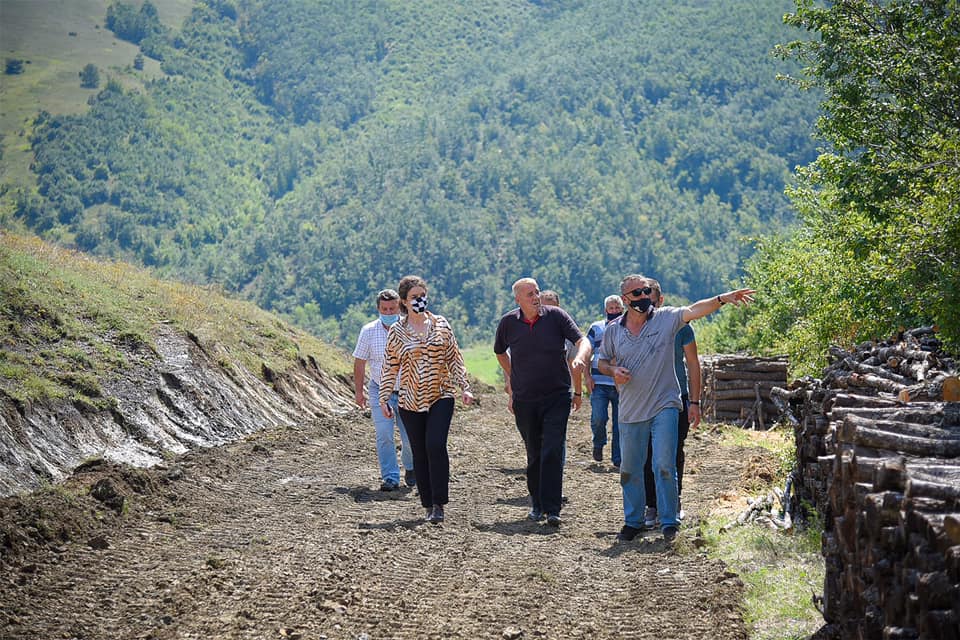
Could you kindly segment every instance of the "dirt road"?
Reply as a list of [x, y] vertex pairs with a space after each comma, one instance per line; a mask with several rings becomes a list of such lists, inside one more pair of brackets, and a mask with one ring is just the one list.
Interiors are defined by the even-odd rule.
[[[188, 455], [148, 472], [101, 465], [77, 474], [66, 486], [0, 502], [0, 638], [369, 638], [569, 638], [746, 639], [738, 607], [743, 585], [719, 563], [708, 560], [692, 545], [697, 519], [722, 491], [737, 485], [748, 456], [746, 451], [717, 446], [717, 436], [702, 432], [688, 440], [684, 506], [688, 516], [675, 551], [655, 532], [626, 544], [615, 541], [622, 519], [618, 475], [609, 462], [599, 464], [590, 459], [589, 408], [585, 407], [571, 420], [565, 486], [568, 501], [559, 530], [527, 521], [523, 448], [501, 394], [483, 396], [481, 408], [457, 409], [450, 440], [452, 482], [446, 523], [438, 526], [423, 523], [418, 499], [409, 491], [380, 493], [371, 422], [359, 415], [257, 434], [239, 443]], [[85, 492], [99, 479], [102, 500], [114, 492], [127, 497], [118, 514]]]

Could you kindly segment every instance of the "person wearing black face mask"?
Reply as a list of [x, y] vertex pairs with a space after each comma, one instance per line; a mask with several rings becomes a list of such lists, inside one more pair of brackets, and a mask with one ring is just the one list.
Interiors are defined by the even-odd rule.
[[608, 405], [610, 410], [611, 426], [611, 463], [619, 468], [621, 459], [618, 418], [618, 393], [612, 377], [602, 374], [597, 368], [599, 350], [606, 325], [623, 314], [624, 308], [619, 295], [610, 295], [605, 298], [604, 303], [605, 319], [594, 322], [586, 333], [592, 348], [591, 366], [585, 377], [586, 386], [590, 395], [591, 413], [591, 424], [593, 451], [593, 459], [598, 462], [603, 461], [603, 449], [607, 441], [606, 425], [608, 418]]
[[406, 428], [413, 453], [414, 468], [420, 500], [426, 511], [426, 520], [435, 525], [445, 521], [445, 507], [449, 501], [449, 458], [447, 443], [454, 410], [456, 391], [460, 387], [463, 404], [470, 405], [475, 399], [470, 390], [463, 358], [453, 331], [445, 317], [428, 312], [427, 282], [418, 276], [405, 276], [397, 286], [401, 319], [391, 326], [387, 336], [381, 377], [379, 401], [383, 414], [391, 418], [394, 412], [389, 404], [390, 394], [386, 391], [398, 385], [399, 394], [397, 410]]
[[624, 541], [632, 540], [644, 528], [645, 486], [643, 471], [649, 440], [653, 445], [653, 468], [656, 479], [657, 509], [664, 538], [671, 542], [678, 533], [676, 463], [679, 413], [682, 407], [681, 393], [675, 370], [675, 336], [685, 324], [716, 311], [726, 304], [740, 305], [752, 302], [755, 290], [739, 289], [701, 300], [687, 307], [668, 307], [654, 308], [653, 289], [647, 276], [635, 274], [621, 280], [621, 295], [628, 308], [626, 313], [605, 328], [597, 366], [601, 373], [612, 376], [618, 388], [622, 462], [620, 480], [623, 497], [625, 523], [617, 539]]

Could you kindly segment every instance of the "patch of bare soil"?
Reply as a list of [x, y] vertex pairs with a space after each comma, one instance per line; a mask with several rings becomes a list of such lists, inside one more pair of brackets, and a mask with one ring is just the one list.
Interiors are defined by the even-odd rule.
[[260, 432], [236, 444], [193, 453], [148, 471], [92, 463], [61, 486], [0, 501], [0, 638], [499, 638], [570, 638], [745, 639], [747, 635], [739, 610], [743, 584], [720, 563], [708, 559], [692, 545], [699, 519], [739, 483], [752, 451], [717, 446], [719, 437], [701, 429], [688, 439], [684, 507], [688, 517], [674, 548], [653, 531], [627, 544], [615, 541], [623, 518], [617, 471], [608, 463], [594, 463], [591, 454], [588, 406], [571, 418], [564, 491], [568, 499], [559, 529], [528, 521], [523, 448], [502, 394], [484, 396], [482, 407], [457, 409], [451, 434], [451, 500], [444, 525], [427, 525], [413, 491], [380, 493], [372, 423], [361, 415]]

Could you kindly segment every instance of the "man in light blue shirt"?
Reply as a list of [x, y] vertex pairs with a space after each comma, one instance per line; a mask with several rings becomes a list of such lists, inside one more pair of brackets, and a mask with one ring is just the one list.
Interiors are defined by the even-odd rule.
[[593, 448], [592, 456], [595, 461], [599, 462], [603, 461], [603, 449], [607, 442], [606, 424], [608, 419], [608, 406], [610, 411], [611, 425], [611, 463], [619, 468], [621, 462], [618, 417], [618, 393], [612, 377], [603, 374], [596, 368], [604, 330], [608, 323], [619, 317], [623, 312], [623, 305], [618, 295], [611, 295], [604, 299], [605, 318], [594, 322], [590, 327], [587, 334], [593, 352], [590, 369], [585, 378], [586, 387], [590, 395], [592, 440]]

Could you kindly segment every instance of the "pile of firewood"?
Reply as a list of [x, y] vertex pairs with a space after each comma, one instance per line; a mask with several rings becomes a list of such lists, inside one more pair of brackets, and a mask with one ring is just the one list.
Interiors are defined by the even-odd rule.
[[771, 389], [786, 386], [788, 362], [785, 357], [767, 358], [757, 358], [735, 355], [714, 355], [701, 358], [701, 366], [703, 381], [703, 392], [700, 400], [703, 419], [713, 422], [731, 422], [741, 426], [765, 430], [772, 425], [780, 411], [770, 397]]
[[793, 478], [793, 507], [805, 500], [814, 505], [824, 522], [823, 552], [826, 564], [823, 604], [824, 619], [837, 629], [841, 638], [938, 639], [960, 640], [960, 405], [956, 362], [942, 352], [931, 327], [902, 333], [887, 343], [861, 345], [852, 352], [834, 349], [822, 380], [802, 379], [772, 392], [772, 397], [795, 423], [798, 465]]

